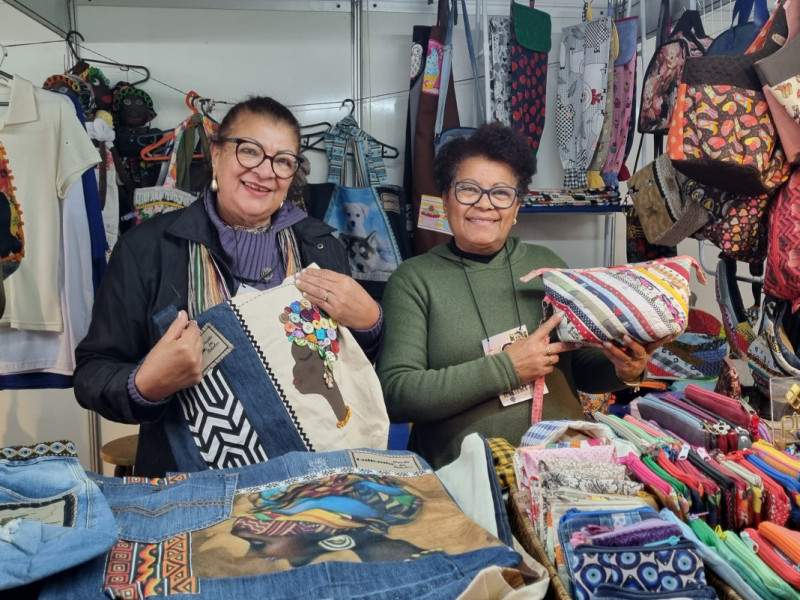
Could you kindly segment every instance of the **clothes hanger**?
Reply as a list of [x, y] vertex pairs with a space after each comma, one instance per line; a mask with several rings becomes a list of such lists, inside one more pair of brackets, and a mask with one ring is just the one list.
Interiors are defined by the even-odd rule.
[[[393, 159], [399, 157], [399, 150], [395, 147], [373, 138], [373, 140], [381, 146], [381, 154], [382, 158], [388, 158]], [[342, 120], [350, 118], [354, 121], [355, 101], [352, 99], [348, 98], [342, 101], [341, 108], [343, 108], [349, 105], [350, 109], [348, 114]]]
[[[91, 64], [104, 64], [116, 67], [123, 71], [128, 71], [134, 69], [144, 71], [145, 76], [143, 79], [130, 83], [131, 86], [137, 86], [146, 82], [150, 79], [150, 70], [146, 67], [142, 65], [135, 65], [97, 59], [82, 59]], [[76, 30], [71, 30], [67, 32], [65, 40], [67, 43], [71, 53], [76, 61], [81, 59], [77, 51], [78, 43], [74, 41], [73, 36], [79, 37], [83, 42], [86, 39]]]
[[[148, 162], [170, 160], [172, 149], [170, 143], [176, 139], [176, 135], [174, 129], [156, 141], [143, 148], [140, 152], [141, 159]], [[185, 99], [185, 103], [192, 113], [185, 121], [188, 127], [197, 125], [190, 120], [200, 113], [199, 109], [195, 105], [196, 100], [201, 99], [198, 93], [194, 91], [189, 91]], [[205, 153], [193, 154], [193, 158], [205, 158]]]
[[311, 150], [316, 151], [325, 152], [324, 143], [324, 135], [331, 130], [332, 124], [326, 121], [306, 125], [301, 125], [300, 146], [301, 151]]

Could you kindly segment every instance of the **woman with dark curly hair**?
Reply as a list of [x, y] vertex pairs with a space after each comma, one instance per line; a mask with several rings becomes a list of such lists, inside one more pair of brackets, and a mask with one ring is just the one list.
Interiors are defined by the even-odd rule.
[[403, 263], [390, 277], [384, 298], [385, 330], [378, 371], [391, 421], [413, 423], [409, 447], [437, 468], [457, 458], [463, 437], [477, 431], [487, 437], [503, 437], [516, 446], [531, 423], [533, 382], [544, 375], [547, 389], [543, 397], [542, 420], [584, 418], [576, 389], [592, 393], [612, 391], [641, 382], [650, 349], [630, 340], [627, 347], [569, 352], [575, 348], [565, 342], [547, 342], [549, 333], [563, 317], [555, 315], [542, 324], [544, 292], [540, 277], [524, 284], [520, 277], [539, 267], [566, 268], [564, 261], [547, 247], [525, 243], [509, 234], [537, 165], [523, 136], [498, 123], [483, 124], [471, 137], [456, 139], [443, 146], [435, 160], [434, 171], [453, 239]]

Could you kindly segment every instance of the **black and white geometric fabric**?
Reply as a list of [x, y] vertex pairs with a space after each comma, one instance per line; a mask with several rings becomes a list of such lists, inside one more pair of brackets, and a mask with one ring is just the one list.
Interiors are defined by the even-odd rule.
[[237, 467], [269, 460], [259, 440], [255, 430], [248, 420], [242, 404], [236, 397], [221, 370], [215, 366], [206, 374], [198, 385], [180, 392], [178, 397], [192, 437], [207, 465], [211, 468]]

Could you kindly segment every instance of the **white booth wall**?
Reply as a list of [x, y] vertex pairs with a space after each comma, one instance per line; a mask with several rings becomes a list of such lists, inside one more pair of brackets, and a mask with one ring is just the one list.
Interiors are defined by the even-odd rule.
[[[211, 115], [219, 121], [231, 104], [249, 95], [270, 95], [291, 107], [301, 123], [334, 122], [346, 115], [342, 100], [360, 95], [354, 91], [350, 10], [301, 11], [144, 8], [78, 5], [77, 28], [85, 38], [80, 56], [90, 62], [93, 57], [149, 67], [152, 78], [141, 86], [152, 96], [158, 115], [151, 125], [164, 129], [174, 127], [190, 113], [184, 102], [188, 90], [218, 101]], [[402, 178], [412, 27], [436, 23], [435, 7], [422, 0], [410, 0], [404, 3], [373, 3], [369, 5], [404, 4], [403, 10], [365, 10], [361, 24], [363, 45], [361, 125], [377, 139], [400, 149], [400, 158], [386, 161], [391, 183], [402, 184]], [[75, 442], [84, 467], [90, 468], [89, 414], [76, 403], [72, 390], [0, 390], [0, 444], [6, 445], [67, 438]], [[0, 3], [0, 42], [8, 47], [8, 56], [1, 68], [41, 85], [48, 76], [63, 72], [72, 62], [66, 46], [57, 36], [7, 5]], [[512, 233], [554, 249], [573, 267], [599, 266], [603, 261], [604, 218], [591, 214], [522, 214]], [[553, 16], [553, 43], [549, 63], [547, 115], [554, 115], [560, 29], [581, 20], [581, 1], [542, 3], [536, 5]], [[455, 34], [454, 71], [462, 125], [474, 125], [471, 78], [462, 25], [460, 21]], [[536, 188], [561, 188], [562, 172], [555, 137], [555, 118], [547, 118], [538, 158], [539, 169], [533, 183]], [[612, 262], [625, 263], [625, 217], [617, 214], [614, 227], [615, 245]], [[705, 290], [693, 282], [698, 307], [718, 315], [712, 282]], [[136, 431], [136, 427], [102, 421], [100, 443]], [[311, 153], [311, 182], [325, 181], [327, 169], [324, 153]], [[141, 75], [98, 64], [114, 84], [118, 80], [138, 81]], [[697, 242], [683, 241], [678, 252], [697, 255]], [[504, 14], [509, 4], [490, 1], [490, 14]], [[627, 162], [633, 171], [633, 156]], [[467, 2], [472, 11], [475, 1]], [[36, 216], [25, 214], [26, 221]]]

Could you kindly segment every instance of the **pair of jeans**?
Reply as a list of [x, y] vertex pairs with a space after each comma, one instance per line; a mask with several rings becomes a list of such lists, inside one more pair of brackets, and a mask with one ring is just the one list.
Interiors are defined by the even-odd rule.
[[[106, 556], [49, 579], [42, 588], [41, 599], [146, 598], [146, 590], [164, 590], [179, 598], [378, 598], [424, 598], [434, 600], [457, 597], [481, 569], [495, 565], [511, 568], [519, 566], [521, 557], [462, 514], [427, 464], [414, 453], [360, 449], [317, 453], [293, 452], [259, 464], [171, 476], [161, 480], [126, 479], [95, 477], [116, 517], [121, 540]], [[262, 549], [276, 542], [293, 545], [279, 557]], [[326, 562], [299, 559], [313, 551]]]
[[0, 590], [26, 585], [90, 560], [108, 551], [118, 539], [113, 516], [105, 497], [80, 465], [72, 442], [58, 441], [25, 446], [13, 446], [0, 449]]

